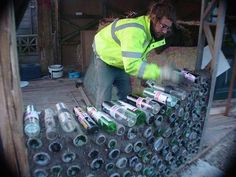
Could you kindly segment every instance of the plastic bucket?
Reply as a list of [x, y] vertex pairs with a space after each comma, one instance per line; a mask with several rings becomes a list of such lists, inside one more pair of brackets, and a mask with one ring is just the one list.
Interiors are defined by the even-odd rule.
[[49, 76], [51, 79], [60, 78], [63, 76], [63, 66], [58, 64], [54, 64], [56, 65], [50, 65], [48, 68], [49, 72]]

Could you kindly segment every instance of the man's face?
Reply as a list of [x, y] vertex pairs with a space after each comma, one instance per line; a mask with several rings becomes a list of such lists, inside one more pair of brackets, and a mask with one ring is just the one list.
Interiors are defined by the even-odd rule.
[[156, 38], [165, 37], [169, 35], [171, 31], [172, 24], [173, 22], [164, 16], [153, 25], [154, 34]]

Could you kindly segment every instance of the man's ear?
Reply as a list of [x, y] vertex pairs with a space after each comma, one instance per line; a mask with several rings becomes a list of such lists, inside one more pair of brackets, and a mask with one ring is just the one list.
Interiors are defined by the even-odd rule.
[[152, 23], [155, 24], [156, 24], [157, 20], [157, 18], [155, 14], [151, 14], [150, 17]]

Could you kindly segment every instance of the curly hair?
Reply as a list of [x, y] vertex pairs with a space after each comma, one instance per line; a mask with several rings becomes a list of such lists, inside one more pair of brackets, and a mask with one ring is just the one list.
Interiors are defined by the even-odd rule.
[[166, 17], [172, 21], [174, 24], [176, 21], [176, 13], [175, 9], [170, 0], [160, 0], [156, 1], [150, 6], [148, 14], [151, 20], [153, 21], [160, 20], [161, 18], [165, 16]]

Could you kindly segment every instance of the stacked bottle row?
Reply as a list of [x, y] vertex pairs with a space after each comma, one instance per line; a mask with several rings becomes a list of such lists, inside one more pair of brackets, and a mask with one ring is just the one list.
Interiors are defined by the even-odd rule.
[[[94, 106], [83, 107], [79, 105], [74, 106], [70, 111], [65, 103], [59, 103], [55, 105], [55, 109], [49, 108], [42, 110], [40, 114], [35, 110], [33, 105], [27, 105], [24, 120], [24, 131], [27, 136], [26, 141], [28, 149], [32, 176], [36, 177], [57, 176], [69, 177], [80, 176], [90, 177], [95, 176], [111, 177], [148, 176], [167, 176], [177, 168], [195, 155], [199, 148], [202, 130], [204, 122], [208, 97], [209, 79], [205, 73], [192, 73], [184, 69], [185, 72], [179, 71], [185, 79], [178, 85], [167, 83], [158, 84], [152, 81], [147, 81], [142, 95], [128, 95], [125, 101], [120, 100], [106, 101], [102, 103], [102, 110], [97, 110]], [[187, 73], [188, 77], [183, 75]]]

